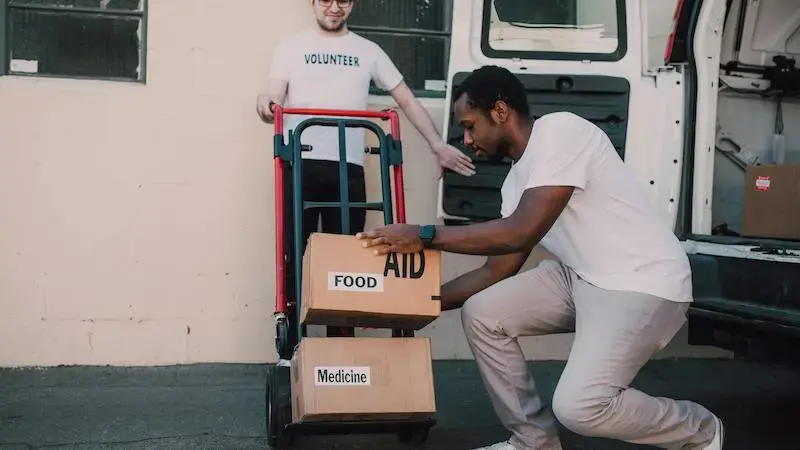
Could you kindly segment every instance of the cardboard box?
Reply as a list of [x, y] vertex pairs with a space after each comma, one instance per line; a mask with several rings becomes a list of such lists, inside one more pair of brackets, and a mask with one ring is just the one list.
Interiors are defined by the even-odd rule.
[[417, 254], [391, 254], [384, 256], [376, 256], [373, 248], [363, 248], [363, 242], [350, 235], [315, 233], [310, 236], [303, 262], [301, 322], [308, 324], [358, 327], [420, 329], [439, 317], [441, 310], [439, 297], [441, 286], [441, 255], [439, 251], [425, 250]]
[[755, 166], [747, 169], [743, 206], [742, 235], [749, 237], [795, 239], [800, 239], [800, 165], [787, 165], [776, 166]]
[[385, 420], [416, 420], [431, 417], [436, 413], [430, 341], [427, 337], [401, 338], [359, 337], [326, 338], [306, 337], [301, 340], [291, 361], [291, 389], [293, 422], [316, 421]]

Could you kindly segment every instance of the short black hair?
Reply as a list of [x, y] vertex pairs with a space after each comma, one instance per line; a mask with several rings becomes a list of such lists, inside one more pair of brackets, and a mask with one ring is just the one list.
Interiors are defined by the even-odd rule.
[[494, 65], [486, 65], [475, 70], [459, 85], [454, 93], [453, 100], [457, 100], [465, 93], [468, 97], [468, 104], [472, 107], [488, 113], [494, 106], [497, 101], [502, 101], [520, 114], [526, 117], [530, 116], [530, 109], [523, 84], [516, 76], [507, 69]]

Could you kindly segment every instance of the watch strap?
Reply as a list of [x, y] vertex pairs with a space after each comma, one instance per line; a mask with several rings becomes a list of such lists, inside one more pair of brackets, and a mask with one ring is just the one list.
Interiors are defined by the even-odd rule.
[[425, 246], [425, 247], [429, 247], [432, 243], [435, 237], [436, 229], [434, 225], [425, 225], [420, 227], [419, 236]]

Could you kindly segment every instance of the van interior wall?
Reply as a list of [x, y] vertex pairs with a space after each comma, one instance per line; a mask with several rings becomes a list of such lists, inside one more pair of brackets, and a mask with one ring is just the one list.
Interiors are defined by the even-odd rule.
[[[779, 102], [777, 94], [760, 92], [742, 93], [741, 88], [749, 86], [746, 77], [755, 77], [747, 70], [774, 66], [773, 57], [779, 55], [795, 60], [800, 59], [800, 17], [797, 13], [797, 0], [766, 0], [759, 2], [748, 2], [744, 0], [731, 0], [724, 27], [720, 63], [725, 68], [731, 62], [738, 63], [743, 69], [737, 68], [733, 71], [721, 70], [717, 114], [718, 149], [715, 153], [712, 216], [712, 233], [727, 234], [726, 228], [734, 233], [741, 233], [746, 173], [724, 150], [740, 149], [742, 157], [755, 164], [774, 165], [772, 150]], [[782, 95], [781, 108], [782, 130], [785, 140], [785, 164], [798, 164], [800, 160], [800, 103], [797, 93]], [[755, 79], [754, 84], [764, 83], [763, 79]], [[727, 138], [720, 142], [720, 136]]]
[[[777, 98], [763, 98], [758, 95], [727, 93], [721, 91], [718, 103], [718, 124], [743, 150], [752, 152], [764, 164], [772, 164], [772, 137], [774, 133], [777, 108]], [[725, 226], [733, 232], [739, 232], [741, 228], [743, 209], [743, 197], [745, 190], [745, 171], [719, 151], [715, 153], [714, 176], [713, 211], [712, 219], [714, 227]], [[800, 123], [800, 102], [784, 98], [782, 102], [783, 133], [786, 141], [786, 164], [795, 164], [800, 163]]]

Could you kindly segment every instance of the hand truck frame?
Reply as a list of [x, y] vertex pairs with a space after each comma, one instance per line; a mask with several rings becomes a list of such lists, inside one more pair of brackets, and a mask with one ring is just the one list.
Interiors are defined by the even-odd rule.
[[[268, 445], [273, 448], [284, 448], [300, 435], [330, 435], [396, 433], [401, 442], [418, 445], [426, 441], [431, 427], [437, 422], [435, 418], [412, 420], [379, 420], [293, 423], [291, 407], [290, 361], [297, 345], [305, 335], [305, 327], [300, 325], [300, 315], [303, 239], [303, 212], [309, 208], [340, 208], [343, 234], [350, 234], [349, 210], [355, 208], [383, 212], [384, 224], [405, 223], [406, 218], [399, 116], [395, 110], [373, 111], [298, 108], [284, 108], [272, 103], [271, 108], [274, 114], [274, 168], [276, 255], [275, 340], [278, 362], [268, 367], [266, 392]], [[301, 144], [300, 135], [311, 126], [338, 127], [340, 157], [339, 166], [340, 202], [310, 202], [302, 199], [302, 151], [311, 150]], [[365, 153], [380, 156], [382, 202], [349, 202], [345, 137], [345, 128], [363, 128], [375, 133], [380, 146], [366, 148]], [[288, 132], [288, 144], [284, 142], [284, 116], [289, 114], [310, 116]], [[392, 337], [414, 337], [414, 330], [392, 329]], [[386, 134], [379, 125], [369, 119], [378, 119], [390, 122], [390, 134]], [[390, 167], [393, 169], [396, 218], [395, 223], [391, 191]], [[292, 291], [287, 290], [288, 284], [293, 287]]]

